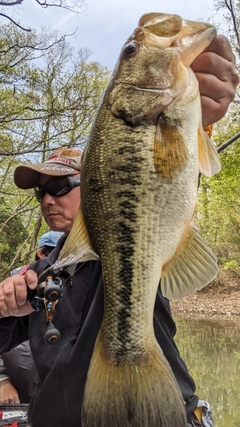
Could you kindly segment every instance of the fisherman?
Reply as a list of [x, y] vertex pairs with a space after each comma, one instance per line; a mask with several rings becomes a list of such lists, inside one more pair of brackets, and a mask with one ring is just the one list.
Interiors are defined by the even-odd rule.
[[[34, 392], [37, 381], [37, 374], [34, 362], [33, 361], [29, 345], [29, 341], [26, 341], [10, 351], [1, 355], [0, 358], [0, 404], [9, 403], [29, 403], [30, 399]], [[35, 257], [36, 261], [48, 256], [56, 246], [58, 240], [63, 233], [52, 231], [45, 233], [39, 238]], [[11, 275], [19, 274], [23, 276], [31, 264], [27, 264], [12, 270]]]
[[[29, 338], [35, 363], [38, 371], [39, 381], [34, 395], [29, 407], [29, 419], [31, 427], [79, 427], [81, 423], [81, 405], [86, 376], [96, 337], [100, 328], [103, 312], [103, 286], [100, 261], [88, 261], [77, 265], [74, 271], [64, 271], [63, 296], [59, 299], [54, 316], [54, 323], [61, 333], [61, 338], [51, 345], [44, 342], [44, 335], [46, 328], [44, 311], [34, 311], [27, 299], [27, 285], [31, 290], [37, 287], [37, 276], [54, 263], [65, 241], [65, 236], [62, 236], [53, 255], [32, 264], [25, 276], [14, 276], [3, 281], [0, 285], [0, 310], [3, 317], [0, 321], [0, 352], [6, 351]], [[79, 208], [80, 200], [80, 171], [81, 151], [60, 148], [43, 164], [24, 166], [17, 166], [15, 173], [15, 184], [20, 188], [34, 188], [36, 197], [40, 203], [43, 216], [51, 229], [64, 232], [66, 237], [70, 231]], [[222, 36], [217, 36], [208, 49], [197, 58], [192, 66], [199, 81], [203, 111], [203, 123], [204, 127], [222, 118], [234, 96], [239, 79], [234, 67], [235, 59], [227, 39]], [[195, 393], [195, 385], [184, 362], [181, 358], [173, 339], [176, 331], [168, 300], [164, 298], [159, 289], [156, 299], [154, 318], [155, 335], [172, 369], [185, 401], [189, 426], [213, 426], [211, 414], [207, 404], [200, 402]], [[195, 410], [200, 405], [204, 406]]]

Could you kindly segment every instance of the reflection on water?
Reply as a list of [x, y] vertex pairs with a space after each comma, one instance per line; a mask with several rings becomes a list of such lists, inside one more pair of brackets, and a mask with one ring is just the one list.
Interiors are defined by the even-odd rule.
[[177, 332], [176, 341], [180, 352], [189, 369], [190, 373], [195, 380], [197, 389], [196, 392], [199, 398], [208, 400], [213, 409], [213, 414], [215, 422], [215, 427], [240, 427], [240, 319], [238, 325], [227, 322], [211, 321], [188, 319], [182, 319], [176, 318]]

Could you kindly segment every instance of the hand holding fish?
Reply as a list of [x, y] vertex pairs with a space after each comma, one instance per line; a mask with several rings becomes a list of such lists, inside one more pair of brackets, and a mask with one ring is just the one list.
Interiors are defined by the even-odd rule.
[[21, 316], [29, 314], [34, 311], [30, 304], [27, 300], [27, 290], [36, 288], [38, 282], [36, 272], [29, 270], [24, 276], [20, 275], [15, 275], [6, 279], [0, 283], [0, 312], [3, 317], [16, 316]]
[[224, 116], [230, 104], [234, 99], [237, 87], [239, 83], [239, 77], [235, 69], [235, 65], [236, 61], [229, 42], [223, 35], [217, 35], [210, 45], [195, 59], [191, 66], [198, 80], [201, 98], [202, 112], [202, 119], [204, 127], [216, 122]]

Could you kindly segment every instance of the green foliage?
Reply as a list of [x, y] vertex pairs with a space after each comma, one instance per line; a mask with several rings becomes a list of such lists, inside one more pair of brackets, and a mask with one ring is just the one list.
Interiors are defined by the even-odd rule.
[[[89, 132], [91, 123], [99, 102], [101, 95], [109, 76], [108, 70], [97, 63], [89, 61], [90, 52], [85, 48], [75, 52], [64, 37], [55, 32], [45, 31], [34, 31], [26, 34], [11, 25], [1, 26], [0, 47], [0, 151], [0, 195], [1, 199], [0, 214], [0, 226], [3, 230], [1, 237], [1, 276], [8, 274], [11, 269], [32, 259], [39, 235], [47, 231], [47, 227], [42, 218], [38, 204], [33, 197], [33, 190], [21, 191], [14, 186], [13, 177], [15, 168], [19, 164], [39, 163], [45, 160], [53, 150], [59, 147], [83, 147]], [[19, 240], [8, 239], [10, 224], [13, 231], [13, 235], [19, 236]], [[14, 227], [19, 227], [20, 235]]]
[[[64, 37], [60, 37], [55, 32], [49, 33], [47, 41], [44, 32], [32, 32], [26, 35], [11, 26], [1, 26], [1, 32], [4, 36], [0, 41], [0, 50], [2, 54], [0, 60], [0, 94], [1, 98], [0, 111], [0, 128], [1, 148], [5, 150], [12, 155], [26, 154], [25, 160], [29, 161], [32, 157], [32, 153], [40, 153], [45, 155], [37, 157], [41, 160], [49, 155], [50, 151], [60, 146], [70, 146], [83, 145], [88, 134], [92, 118], [98, 105], [101, 94], [106, 84], [109, 74], [107, 69], [94, 62], [88, 62], [90, 53], [86, 48], [75, 53]], [[41, 67], [37, 67], [37, 58], [39, 51]]]
[[[197, 210], [197, 221], [201, 231], [215, 252], [218, 258], [220, 267], [230, 275], [234, 274], [239, 276], [240, 272], [240, 172], [240, 138], [238, 138], [220, 153], [220, 157], [222, 168], [221, 172], [215, 176], [210, 178], [201, 177], [201, 185], [199, 191]], [[213, 3], [215, 11], [213, 20], [217, 26], [217, 21], [220, 16], [221, 24], [221, 28], [227, 30], [225, 34], [229, 39], [236, 58], [236, 70], [240, 70], [240, 52], [239, 48], [240, 34], [240, 5], [239, 1], [233, 0], [213, 0]], [[218, 148], [240, 132], [240, 97], [239, 86], [236, 95], [225, 116], [221, 121], [214, 125], [213, 141]]]
[[22, 222], [20, 215], [14, 216], [11, 207], [5, 205], [4, 197], [0, 197], [0, 222], [1, 226], [0, 241], [0, 272], [2, 278], [2, 273], [6, 270], [14, 257], [18, 248], [24, 241], [27, 237], [28, 234]]
[[[197, 220], [202, 232], [218, 257], [220, 267], [239, 274], [240, 272], [240, 253], [239, 249], [240, 245], [240, 187], [239, 183], [240, 173], [240, 139], [225, 149], [220, 155], [222, 169], [220, 173], [213, 177], [209, 178], [202, 177], [199, 191], [197, 211]], [[225, 135], [222, 131], [223, 123], [219, 127], [219, 132], [216, 126], [213, 138], [217, 145], [221, 145], [226, 139]], [[227, 139], [240, 131], [240, 127], [231, 125], [231, 130], [235, 133], [232, 135], [228, 135]]]

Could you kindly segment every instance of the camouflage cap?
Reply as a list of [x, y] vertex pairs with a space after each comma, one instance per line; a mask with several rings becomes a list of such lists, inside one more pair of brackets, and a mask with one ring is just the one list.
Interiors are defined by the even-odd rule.
[[39, 183], [39, 179], [41, 174], [52, 176], [66, 176], [75, 174], [80, 172], [80, 168], [81, 162], [82, 151], [80, 150], [65, 148], [58, 148], [44, 163], [40, 164], [24, 165], [19, 165], [16, 169], [14, 173], [14, 181], [17, 186], [22, 189], [27, 189], [32, 188]]

